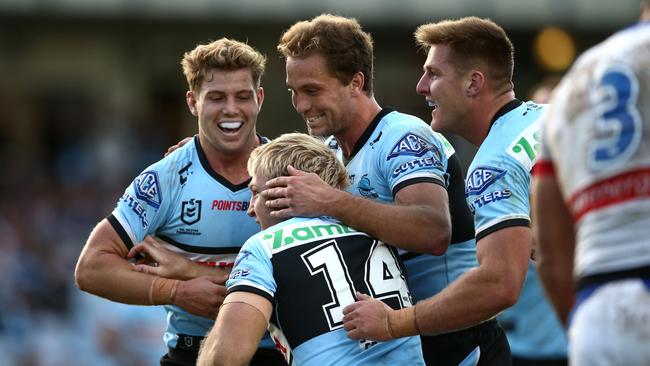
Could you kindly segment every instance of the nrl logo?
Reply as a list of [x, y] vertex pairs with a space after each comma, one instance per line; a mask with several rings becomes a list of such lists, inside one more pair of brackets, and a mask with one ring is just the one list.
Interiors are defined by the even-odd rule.
[[162, 200], [161, 194], [159, 186], [157, 173], [153, 171], [146, 171], [138, 176], [133, 183], [136, 197], [144, 201], [154, 208], [159, 208]]
[[398, 156], [403, 155], [420, 157], [427, 152], [432, 150], [432, 146], [426, 140], [419, 136], [409, 132], [406, 134], [395, 144], [387, 158], [389, 160]]
[[201, 217], [201, 210], [202, 200], [191, 199], [188, 201], [182, 201], [181, 221], [187, 225], [191, 225], [199, 221]]

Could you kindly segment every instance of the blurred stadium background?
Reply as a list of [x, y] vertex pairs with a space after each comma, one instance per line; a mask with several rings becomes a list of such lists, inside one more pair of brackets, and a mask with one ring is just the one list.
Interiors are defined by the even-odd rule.
[[[237, 0], [0, 0], [0, 194], [0, 365], [155, 365], [163, 350], [161, 337], [164, 319], [163, 309], [118, 305], [80, 292], [74, 287], [73, 272], [76, 259], [93, 224], [109, 214], [122, 191], [143, 168], [161, 157], [167, 146], [196, 131], [196, 124], [185, 104], [186, 83], [178, 66], [183, 53], [198, 44], [224, 36], [245, 40], [268, 56], [268, 66], [263, 82], [267, 95], [257, 129], [270, 138], [288, 131], [305, 131], [304, 124], [293, 110], [285, 87], [283, 62], [274, 49], [280, 34], [293, 22], [327, 12], [356, 17], [374, 37], [376, 49], [376, 97], [382, 105], [393, 106], [428, 120], [429, 110], [415, 91], [424, 57], [415, 47], [412, 34], [418, 24], [442, 19], [470, 15], [492, 18], [507, 30], [516, 47], [515, 83], [517, 96], [526, 100], [532, 87], [546, 77], [563, 74], [576, 55], [618, 29], [637, 20], [639, 0], [353, 0]], [[466, 161], [474, 150], [461, 140], [449, 136]]]

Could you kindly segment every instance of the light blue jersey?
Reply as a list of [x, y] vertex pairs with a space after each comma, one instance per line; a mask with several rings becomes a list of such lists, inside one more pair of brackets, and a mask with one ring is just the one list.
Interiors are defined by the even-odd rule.
[[[524, 103], [515, 99], [497, 113], [487, 137], [478, 150], [470, 166], [466, 182], [466, 200], [475, 217], [476, 236], [477, 240], [503, 228], [517, 226], [530, 226], [529, 188], [531, 179], [531, 170], [539, 141], [539, 119], [545, 107], [531, 102]], [[566, 358], [566, 336], [560, 323], [542, 291], [534, 265], [530, 263], [526, 281], [517, 304], [501, 314], [498, 318], [507, 334], [513, 356], [527, 358]]]
[[[234, 186], [211, 168], [196, 136], [192, 141], [168, 156], [150, 166], [136, 178], [119, 200], [115, 209], [108, 219], [128, 248], [142, 241], [146, 235], [154, 235], [163, 241], [166, 248], [205, 265], [226, 267], [232, 266], [239, 250], [245, 241], [260, 230], [254, 219], [246, 215], [251, 196], [247, 181]], [[213, 324], [214, 320], [193, 315], [178, 306], [165, 306], [168, 323], [164, 339], [168, 347], [175, 349], [179, 334], [194, 336], [205, 336]], [[274, 347], [268, 338], [265, 347]]]
[[419, 337], [406, 337], [384, 342], [359, 341], [348, 338], [343, 327], [343, 307], [355, 302], [355, 291], [367, 293], [396, 309], [412, 306], [412, 302], [405, 279], [401, 262], [394, 248], [350, 228], [329, 217], [314, 218], [293, 218], [273, 226], [250, 238], [243, 246], [227, 283], [228, 293], [235, 291], [251, 292], [264, 297], [274, 304], [269, 330], [290, 364], [323, 366], [330, 365], [424, 365]]
[[423, 255], [399, 250], [407, 268], [409, 285], [413, 297], [416, 302], [433, 296], [462, 274], [471, 268], [477, 266], [473, 224], [465, 206], [455, 204], [463, 200], [463, 179], [459, 163], [452, 146], [442, 135], [432, 131], [430, 127], [419, 118], [387, 109], [383, 109], [373, 121], [357, 143], [349, 160], [344, 159], [342, 151], [332, 137], [328, 141], [329, 146], [336, 150], [337, 156], [346, 163], [351, 182], [348, 191], [352, 194], [387, 203], [393, 202], [396, 193], [402, 188], [415, 183], [427, 182], [441, 185], [447, 189], [450, 199], [450, 207], [452, 218], [452, 241], [447, 251], [443, 256]]

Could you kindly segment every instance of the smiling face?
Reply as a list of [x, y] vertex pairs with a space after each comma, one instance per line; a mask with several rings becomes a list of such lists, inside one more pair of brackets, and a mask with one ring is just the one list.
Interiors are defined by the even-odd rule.
[[301, 115], [306, 122], [308, 131], [311, 135], [318, 136], [341, 135], [347, 128], [354, 110], [353, 99], [351, 95], [351, 85], [343, 85], [340, 80], [330, 73], [326, 65], [325, 58], [321, 55], [316, 53], [305, 57], [287, 57], [286, 61], [287, 85], [291, 91], [292, 103], [297, 112]]
[[463, 130], [468, 113], [467, 96], [465, 89], [467, 82], [463, 76], [459, 74], [450, 61], [450, 48], [446, 45], [432, 45], [429, 50], [423, 68], [424, 72], [417, 85], [416, 89], [417, 93], [425, 96], [427, 104], [432, 108], [431, 119], [431, 126], [433, 130], [440, 132], [448, 132], [462, 134], [458, 132]]
[[212, 69], [206, 73], [206, 77], [197, 91], [187, 91], [187, 103], [193, 115], [198, 117], [200, 142], [208, 154], [211, 150], [230, 155], [242, 153], [254, 145], [256, 141], [256, 121], [262, 105], [264, 93], [262, 87], [257, 87], [249, 68], [234, 70]]

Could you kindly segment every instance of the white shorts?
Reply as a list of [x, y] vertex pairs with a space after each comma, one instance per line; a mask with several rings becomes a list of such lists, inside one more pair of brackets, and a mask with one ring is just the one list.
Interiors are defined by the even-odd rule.
[[645, 366], [650, 365], [650, 281], [646, 279], [645, 283], [640, 279], [626, 279], [618, 281], [606, 283], [600, 286], [596, 290], [577, 306], [573, 315], [569, 329], [569, 351], [570, 365], [583, 366], [641, 365]]

